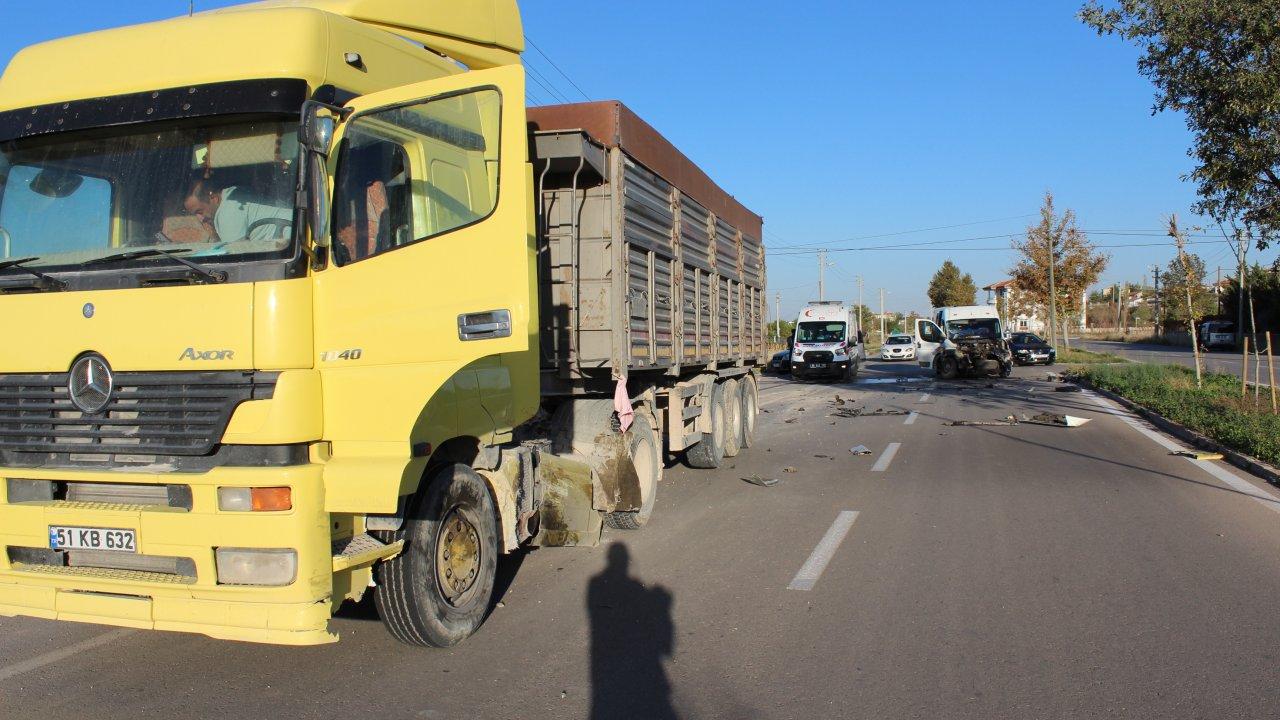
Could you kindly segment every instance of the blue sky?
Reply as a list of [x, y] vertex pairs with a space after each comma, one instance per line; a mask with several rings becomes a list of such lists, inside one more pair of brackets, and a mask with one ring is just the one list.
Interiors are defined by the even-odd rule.
[[[749, 207], [765, 216], [770, 293], [781, 292], [784, 318], [816, 295], [817, 261], [812, 254], [786, 254], [785, 246], [823, 244], [836, 248], [944, 241], [924, 249], [834, 251], [827, 277], [827, 298], [855, 299], [854, 276], [863, 275], [868, 305], [884, 286], [888, 310], [927, 310], [927, 280], [948, 257], [982, 285], [1001, 279], [1013, 259], [1007, 235], [1023, 232], [1049, 189], [1088, 231], [1161, 231], [1170, 212], [1193, 224], [1194, 189], [1179, 178], [1191, 169], [1189, 132], [1178, 115], [1151, 116], [1153, 89], [1136, 71], [1137, 50], [1113, 38], [1099, 38], [1075, 19], [1079, 1], [882, 3], [827, 1], [791, 4], [718, 0], [630, 3], [530, 0], [522, 4], [526, 34], [592, 99], [621, 99], [649, 121]], [[25, 44], [63, 35], [185, 13], [185, 0], [69, 1], [58, 3], [10, 3], [0, 11], [0, 64]], [[1093, 235], [1097, 245], [1160, 243], [1154, 247], [1115, 248], [1103, 281], [1141, 280], [1152, 263], [1166, 264], [1174, 252], [1159, 236]], [[535, 101], [583, 96], [532, 48], [525, 60], [537, 72], [530, 91]], [[1234, 263], [1224, 242], [1194, 246], [1211, 269]], [[197, 10], [235, 3], [197, 1]], [[1254, 255], [1265, 262], [1276, 258], [1275, 249]]]

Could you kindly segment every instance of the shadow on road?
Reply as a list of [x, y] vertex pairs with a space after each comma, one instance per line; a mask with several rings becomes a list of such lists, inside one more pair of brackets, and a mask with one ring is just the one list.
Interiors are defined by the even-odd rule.
[[659, 720], [677, 717], [672, 701], [672, 689], [663, 663], [674, 651], [673, 599], [669, 591], [660, 586], [647, 587], [630, 573], [630, 559], [628, 549], [618, 542], [608, 548], [608, 566], [589, 581], [586, 603], [590, 626], [591, 719], [638, 718]]

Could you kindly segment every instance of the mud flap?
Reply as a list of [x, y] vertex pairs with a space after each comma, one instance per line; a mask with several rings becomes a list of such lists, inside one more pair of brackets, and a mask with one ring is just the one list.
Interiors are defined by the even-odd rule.
[[639, 478], [629, 449], [626, 435], [621, 433], [601, 433], [596, 439], [592, 458], [594, 495], [593, 507], [600, 512], [633, 511], [641, 509], [642, 503]]
[[595, 546], [599, 544], [603, 525], [602, 514], [594, 507], [595, 479], [590, 465], [582, 461], [546, 453], [540, 456], [538, 466], [542, 488], [542, 501], [539, 510], [539, 531], [532, 543], [543, 546]]

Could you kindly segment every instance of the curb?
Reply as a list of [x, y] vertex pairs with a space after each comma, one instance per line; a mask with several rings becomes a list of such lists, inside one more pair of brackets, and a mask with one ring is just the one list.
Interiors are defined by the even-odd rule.
[[1072, 381], [1077, 384], [1113, 401], [1144, 418], [1160, 429], [1187, 443], [1204, 450], [1221, 453], [1227, 462], [1273, 485], [1280, 485], [1280, 469], [1250, 456], [1228, 447], [1202, 434], [1166, 418], [1160, 414], [1112, 392], [1077, 379]]

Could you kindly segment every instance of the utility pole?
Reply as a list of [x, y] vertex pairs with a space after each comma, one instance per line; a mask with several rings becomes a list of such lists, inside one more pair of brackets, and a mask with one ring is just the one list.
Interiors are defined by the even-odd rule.
[[857, 329], [861, 332], [863, 328], [862, 324], [863, 316], [863, 289], [864, 283], [862, 275], [857, 275], [856, 279], [858, 290], [857, 321]]
[[780, 292], [775, 292], [775, 342], [781, 342], [780, 333]]
[[1155, 333], [1158, 338], [1162, 333], [1161, 312], [1160, 277], [1160, 268], [1157, 266], [1153, 266], [1155, 301], [1154, 317], [1155, 327]]
[[1221, 316], [1222, 312], [1221, 274], [1222, 269], [1219, 265], [1216, 270], [1214, 292], [1217, 302], [1217, 314]]
[[1241, 347], [1244, 334], [1245, 279], [1246, 263], [1246, 247], [1242, 230], [1236, 229], [1236, 246], [1238, 261], [1238, 287], [1236, 337], [1236, 345]]
[[882, 286], [881, 291], [881, 345], [884, 345], [884, 289]]
[[827, 251], [825, 249], [817, 251], [817, 255], [819, 268], [818, 293], [818, 300], [822, 302], [825, 298], [825, 285], [824, 281], [825, 269], [828, 267], [834, 267], [834, 263], [828, 263], [826, 259]]
[[1048, 234], [1049, 258], [1049, 273], [1050, 317], [1050, 344], [1055, 346], [1057, 339], [1057, 320], [1055, 274], [1056, 254], [1056, 240], [1050, 227]]

